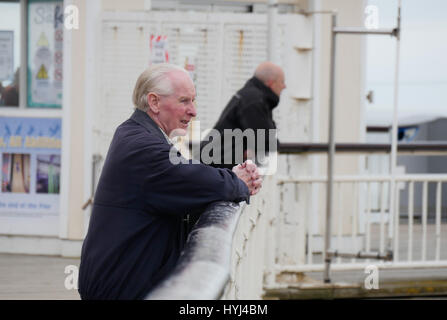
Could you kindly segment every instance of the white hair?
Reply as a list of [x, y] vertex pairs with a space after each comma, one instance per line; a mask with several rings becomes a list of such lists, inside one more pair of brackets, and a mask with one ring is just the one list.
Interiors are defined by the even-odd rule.
[[133, 103], [136, 108], [146, 112], [149, 107], [147, 100], [148, 93], [153, 92], [159, 95], [169, 95], [173, 94], [172, 84], [168, 74], [174, 71], [179, 71], [187, 73], [185, 69], [173, 64], [165, 63], [150, 65], [137, 79], [133, 93]]

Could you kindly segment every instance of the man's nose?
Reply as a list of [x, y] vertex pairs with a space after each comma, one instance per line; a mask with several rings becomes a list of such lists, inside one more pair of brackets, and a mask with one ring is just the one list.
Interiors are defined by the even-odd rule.
[[188, 113], [193, 117], [195, 117], [197, 114], [195, 102], [192, 102], [190, 105], [189, 109], [188, 107]]

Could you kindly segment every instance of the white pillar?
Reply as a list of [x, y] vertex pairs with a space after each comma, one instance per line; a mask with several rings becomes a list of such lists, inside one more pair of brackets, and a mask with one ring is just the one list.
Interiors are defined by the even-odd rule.
[[268, 17], [267, 15], [268, 23], [267, 56], [268, 60], [272, 62], [277, 64], [279, 63], [278, 48], [277, 16], [278, 10], [278, 0], [268, 0]]

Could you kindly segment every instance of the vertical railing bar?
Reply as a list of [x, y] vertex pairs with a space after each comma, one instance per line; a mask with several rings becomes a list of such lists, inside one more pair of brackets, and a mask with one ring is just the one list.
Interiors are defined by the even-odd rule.
[[[387, 248], [391, 248], [392, 246], [392, 240], [394, 229], [394, 220], [395, 216], [394, 213], [396, 206], [395, 207], [396, 194], [396, 190], [395, 186], [399, 183], [396, 181], [392, 182], [394, 183], [389, 183], [389, 197], [393, 196], [394, 198], [393, 200], [389, 199], [387, 203], [389, 203], [390, 206], [388, 215], [387, 228], [387, 235], [386, 242]], [[393, 204], [393, 208], [391, 208], [392, 203]], [[393, 188], [393, 190], [390, 189]]]
[[426, 261], [426, 254], [427, 234], [427, 207], [428, 203], [427, 198], [428, 181], [424, 181], [423, 184], [423, 200], [422, 207], [423, 205], [422, 212], [422, 261]]
[[441, 206], [442, 186], [442, 182], [438, 180], [437, 184], [436, 195], [436, 255], [435, 259], [438, 261], [440, 260], [441, 240]]
[[[371, 186], [372, 182], [367, 182], [367, 204], [365, 221], [366, 227], [365, 225], [366, 239], [366, 251], [370, 253], [370, 241], [371, 243], [370, 234], [371, 236], [370, 229], [370, 221], [371, 201]], [[365, 260], [369, 263], [370, 259]]]
[[396, 262], [399, 260], [399, 213], [400, 199], [400, 195], [398, 185], [399, 187], [400, 182], [396, 182], [394, 188], [395, 188], [395, 192], [394, 193], [396, 201], [395, 200], [394, 218], [393, 222], [394, 232], [394, 237], [393, 256], [393, 261]]
[[[312, 225], [312, 218], [310, 217], [314, 216], [310, 213], [310, 210], [307, 210], [307, 233], [308, 237], [307, 242], [307, 246], [308, 251], [307, 256], [307, 262], [308, 264], [312, 264], [312, 240], [313, 236]], [[308, 197], [311, 199], [313, 198], [314, 182], [310, 182], [309, 184], [310, 192], [307, 193], [311, 196]], [[312, 209], [314, 209], [313, 207], [312, 205]]]
[[[342, 203], [343, 202], [341, 188], [342, 190], [341, 184], [339, 181], [336, 185], [337, 199], [338, 199], [337, 208], [337, 250], [342, 251], [341, 245], [342, 233], [342, 227], [343, 217], [342, 212], [343, 208]], [[341, 263], [341, 259], [339, 256], [337, 259], [337, 263]]]
[[[354, 252], [357, 252], [357, 241], [356, 237], [357, 229], [357, 211], [358, 191], [358, 183], [356, 182], [352, 182], [353, 193], [352, 194], [354, 195], [353, 199], [354, 205], [351, 207], [353, 207], [352, 216], [352, 222], [351, 220], [352, 226], [352, 242], [354, 246]], [[354, 258], [350, 261], [353, 263], [357, 262], [355, 258]]]
[[381, 191], [380, 218], [380, 253], [383, 254], [384, 250], [385, 235], [384, 226], [384, 206], [386, 202], [385, 201], [385, 183], [383, 182], [381, 182]]
[[413, 243], [413, 230], [414, 208], [414, 181], [410, 181], [409, 183], [408, 210], [408, 261], [412, 261]]

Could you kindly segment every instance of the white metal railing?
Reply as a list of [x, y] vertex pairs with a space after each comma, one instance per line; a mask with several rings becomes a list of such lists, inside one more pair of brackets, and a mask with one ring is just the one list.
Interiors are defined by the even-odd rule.
[[273, 274], [276, 249], [276, 243], [275, 239], [276, 229], [276, 216], [278, 212], [278, 205], [276, 196], [278, 193], [275, 176], [265, 176], [263, 186], [259, 193], [250, 199], [250, 204], [246, 206], [241, 214], [233, 237], [232, 248], [230, 279], [224, 292], [223, 299], [262, 299], [263, 289], [266, 284], [274, 282]]
[[[388, 262], [355, 258], [333, 258], [330, 270], [357, 270], [373, 264], [380, 268], [392, 268], [447, 267], [447, 218], [442, 211], [442, 184], [447, 182], [447, 175], [406, 175], [396, 176], [394, 181], [396, 201], [396, 209], [393, 216], [389, 216], [391, 176], [334, 176], [334, 215], [332, 231], [332, 249], [344, 252], [380, 252], [383, 256], [389, 248], [393, 253], [393, 260]], [[233, 237], [230, 278], [223, 295], [223, 299], [261, 299], [265, 289], [284, 285], [277, 281], [277, 276], [289, 272], [323, 271], [325, 266], [323, 261], [325, 221], [324, 221], [326, 177], [297, 177], [293, 179], [286, 179], [275, 176], [270, 176], [265, 178], [261, 191], [242, 212]], [[402, 197], [405, 193], [408, 198], [404, 209]], [[312, 201], [315, 191], [318, 199], [316, 205]], [[430, 200], [431, 192], [435, 197]], [[421, 203], [415, 201], [418, 196]]]
[[[426, 267], [447, 266], [447, 221], [442, 219], [442, 184], [447, 182], [447, 175], [439, 174], [408, 174], [395, 176], [393, 184], [391, 176], [378, 175], [374, 176], [334, 176], [334, 198], [333, 203], [334, 215], [332, 223], [331, 249], [343, 252], [377, 252], [384, 255], [388, 249], [393, 251], [393, 260], [389, 262], [351, 258], [332, 258], [331, 269], [357, 269], [373, 263], [383, 267]], [[320, 271], [324, 269], [323, 252], [324, 218], [326, 177], [299, 177], [291, 179], [277, 179], [280, 190], [290, 184], [295, 186], [302, 195], [295, 204], [297, 214], [302, 216], [301, 220], [304, 224], [307, 240], [302, 252], [306, 252], [301, 262], [294, 265], [277, 265], [277, 270], [288, 271]], [[390, 185], [394, 185], [394, 210], [389, 210]], [[319, 201], [316, 205], [309, 202], [313, 192], [317, 192]], [[400, 200], [401, 194], [407, 197], [406, 205]], [[374, 199], [380, 204], [378, 208], [372, 205]], [[430, 190], [434, 196], [429, 198], [429, 186], [433, 186]]]

